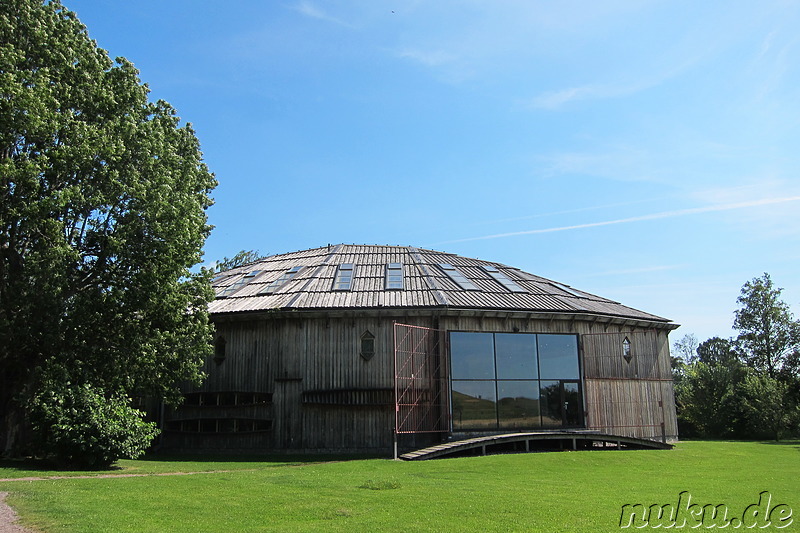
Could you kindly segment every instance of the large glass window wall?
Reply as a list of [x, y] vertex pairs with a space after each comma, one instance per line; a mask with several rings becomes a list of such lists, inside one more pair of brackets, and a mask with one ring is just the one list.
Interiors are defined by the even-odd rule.
[[452, 417], [454, 430], [509, 429], [521, 429], [577, 427], [582, 425], [582, 406], [577, 335], [507, 333], [450, 332]]

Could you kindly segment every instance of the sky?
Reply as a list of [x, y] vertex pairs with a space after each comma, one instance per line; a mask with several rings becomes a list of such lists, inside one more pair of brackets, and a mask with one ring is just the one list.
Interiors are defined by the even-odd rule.
[[134, 62], [153, 99], [167, 100], [196, 131], [206, 162], [219, 181], [208, 216], [214, 229], [205, 246], [206, 265], [244, 249], [276, 254], [339, 243], [410, 245], [504, 263], [681, 323], [671, 340], [693, 333], [701, 341], [714, 336], [729, 337], [740, 289], [745, 282], [768, 272], [795, 314], [800, 314], [800, 2], [793, 0], [548, 1], [540, 0], [277, 0], [273, 1], [151, 0], [62, 0], [78, 17], [101, 48]]

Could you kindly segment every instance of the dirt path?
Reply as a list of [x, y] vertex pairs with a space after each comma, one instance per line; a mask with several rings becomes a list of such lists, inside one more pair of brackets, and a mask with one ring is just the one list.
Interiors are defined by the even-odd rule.
[[6, 492], [0, 492], [0, 533], [31, 533], [30, 530], [24, 528], [16, 524], [18, 517], [15, 511], [11, 507], [6, 504], [5, 499], [8, 493]]

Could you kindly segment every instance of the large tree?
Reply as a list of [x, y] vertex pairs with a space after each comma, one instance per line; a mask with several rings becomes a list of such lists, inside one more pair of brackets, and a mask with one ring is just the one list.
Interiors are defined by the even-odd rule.
[[786, 361], [795, 356], [800, 348], [800, 325], [793, 317], [788, 305], [780, 297], [782, 289], [774, 286], [769, 274], [765, 273], [762, 277], [746, 282], [737, 301], [741, 307], [735, 312], [734, 328], [739, 332], [736, 342], [749, 365], [757, 370], [766, 372], [770, 378], [775, 379]]
[[[182, 125], [173, 108], [164, 101], [151, 101], [133, 65], [122, 57], [114, 61], [90, 39], [84, 26], [56, 0], [0, 0], [0, 417], [0, 452], [27, 444], [23, 420], [38, 413], [40, 442], [48, 440], [49, 415], [69, 426], [58, 410], [69, 404], [77, 410], [94, 406], [124, 404], [128, 397], [147, 395], [176, 401], [180, 381], [200, 379], [200, 364], [211, 348], [207, 304], [212, 297], [208, 273], [189, 270], [201, 260], [201, 249], [210, 230], [205, 213], [216, 181], [202, 161], [197, 138], [189, 125]], [[113, 416], [127, 416], [121, 406]]]
[[734, 327], [740, 334], [734, 339], [711, 338], [698, 345], [693, 356], [690, 349], [694, 346], [689, 335], [675, 343], [675, 352], [682, 353], [689, 362], [679, 366], [675, 381], [679, 421], [688, 424], [685, 429], [705, 437], [779, 438], [796, 433], [800, 422], [800, 378], [797, 374], [800, 358], [800, 324], [793, 317], [787, 304], [780, 299], [781, 289], [774, 286], [770, 276], [766, 274], [745, 283], [738, 298], [739, 308], [735, 313]]

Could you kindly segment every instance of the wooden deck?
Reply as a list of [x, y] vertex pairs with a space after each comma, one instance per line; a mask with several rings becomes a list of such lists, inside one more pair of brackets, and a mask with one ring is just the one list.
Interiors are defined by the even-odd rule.
[[449, 442], [402, 454], [398, 458], [406, 460], [422, 460], [457, 455], [485, 455], [495, 453], [515, 453], [542, 451], [620, 449], [671, 449], [673, 445], [657, 441], [585, 431], [550, 431], [548, 432], [535, 432], [517, 433], [483, 436]]

